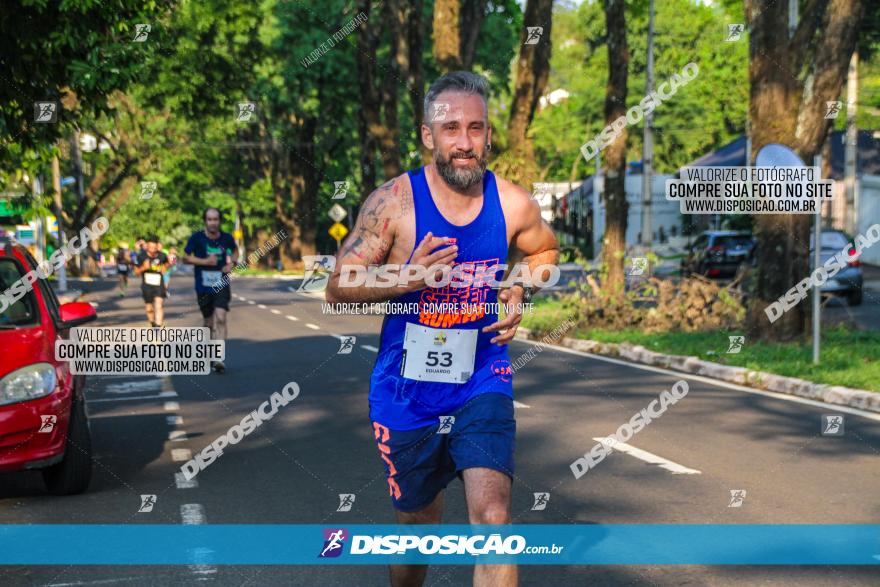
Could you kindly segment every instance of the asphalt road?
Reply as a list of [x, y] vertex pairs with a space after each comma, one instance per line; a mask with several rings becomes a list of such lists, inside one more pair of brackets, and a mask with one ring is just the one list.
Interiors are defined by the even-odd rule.
[[[154, 377], [90, 377], [87, 390], [95, 456], [95, 476], [85, 495], [62, 498], [47, 496], [38, 473], [0, 474], [0, 523], [100, 523], [315, 524], [394, 523], [393, 515], [368, 417], [367, 394], [381, 317], [322, 315], [321, 300], [290, 291], [295, 282], [269, 279], [239, 279], [234, 282], [226, 375]], [[680, 474], [617, 451], [580, 479], [573, 478], [569, 464], [684, 376], [548, 347], [516, 374], [517, 465], [512, 512], [516, 523], [630, 524], [635, 523], [805, 523], [826, 524], [878, 523], [880, 418], [689, 377], [690, 393], [628, 442], [632, 446], [699, 473]], [[196, 581], [222, 585], [387, 585], [387, 570], [377, 566], [337, 567], [232, 566], [195, 564], [188, 566], [68, 566], [0, 567], [0, 585], [189, 585]], [[801, 586], [878, 585], [880, 572], [874, 567], [613, 566], [523, 566], [521, 585], [796, 585]], [[302, 388], [299, 397], [199, 474], [192, 485], [174, 477], [186, 452], [197, 452], [291, 380]], [[115, 297], [111, 280], [78, 284], [98, 306], [99, 324], [146, 326], [138, 289], [133, 287], [125, 298]], [[167, 323], [172, 326], [199, 326], [201, 321], [188, 275], [173, 277]], [[432, 567], [426, 585], [470, 585], [471, 566]], [[467, 523], [462, 485], [456, 480], [447, 491], [445, 523]], [[845, 414], [845, 435], [834, 437], [820, 435], [821, 414]], [[352, 354], [336, 354], [341, 344], [333, 335], [355, 335], [358, 341]], [[534, 491], [551, 493], [546, 511], [531, 511]], [[141, 493], [158, 495], [153, 512], [138, 514]], [[357, 495], [351, 512], [337, 512], [340, 492]], [[730, 507], [732, 489], [747, 491], [741, 507]], [[519, 340], [511, 345], [511, 359], [527, 351], [530, 345]]]

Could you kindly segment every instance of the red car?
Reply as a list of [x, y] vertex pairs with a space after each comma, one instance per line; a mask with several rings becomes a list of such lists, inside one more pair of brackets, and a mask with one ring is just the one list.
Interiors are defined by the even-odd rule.
[[[71, 374], [68, 363], [55, 360], [55, 340], [68, 337], [69, 329], [97, 318], [94, 308], [86, 302], [74, 302], [61, 305], [50, 285], [43, 279], [38, 279], [24, 296], [10, 304], [0, 299], [0, 472], [40, 469], [49, 493], [57, 495], [81, 493], [89, 486], [92, 464], [90, 435], [84, 396], [85, 376]], [[36, 262], [26, 249], [5, 239], [0, 239], [0, 294], [5, 292], [36, 267]]]

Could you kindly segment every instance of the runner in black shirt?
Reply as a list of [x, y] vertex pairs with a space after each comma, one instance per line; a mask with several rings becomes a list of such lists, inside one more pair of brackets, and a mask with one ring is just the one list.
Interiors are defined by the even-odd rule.
[[167, 256], [158, 250], [158, 237], [150, 236], [147, 240], [146, 248], [138, 255], [134, 274], [142, 276], [142, 291], [147, 317], [152, 327], [164, 327], [164, 299], [167, 297], [162, 274], [167, 270], [168, 262]]

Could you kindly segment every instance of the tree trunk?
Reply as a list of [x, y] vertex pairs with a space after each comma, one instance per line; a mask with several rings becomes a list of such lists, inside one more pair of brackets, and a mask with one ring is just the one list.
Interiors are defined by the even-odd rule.
[[358, 119], [358, 127], [361, 144], [360, 160], [363, 189], [367, 192], [372, 191], [376, 183], [375, 155], [378, 144], [374, 130], [381, 126], [380, 105], [380, 99], [374, 83], [376, 49], [378, 40], [370, 23], [369, 17], [371, 6], [371, 0], [359, 0], [359, 11], [367, 15], [368, 19], [358, 30], [356, 61], [358, 69], [358, 79], [361, 101]]
[[[603, 196], [605, 207], [605, 229], [602, 248], [603, 262], [607, 268], [607, 283], [610, 290], [623, 293], [624, 283], [624, 259], [626, 247], [625, 237], [627, 226], [628, 205], [625, 189], [626, 149], [628, 133], [625, 127], [607, 148], [604, 163], [605, 182]], [[606, 124], [610, 124], [626, 112], [626, 105], [629, 55], [626, 34], [625, 7], [624, 0], [605, 0], [605, 7], [609, 74], [604, 109]]]
[[[514, 92], [509, 120], [508, 149], [515, 152], [522, 151], [527, 158], [532, 159], [531, 143], [527, 141], [526, 134], [531, 123], [541, 95], [545, 92], [549, 75], [549, 65], [551, 53], [550, 35], [551, 31], [553, 0], [528, 0], [524, 17], [524, 25], [520, 39], [520, 48]], [[536, 43], [532, 42], [535, 38], [527, 32], [534, 27], [543, 27]]]
[[433, 19], [433, 27], [434, 55], [439, 71], [443, 74], [462, 69], [460, 30], [460, 0], [435, 0]]
[[[791, 146], [810, 167], [815, 154], [819, 152], [832, 122], [825, 119], [826, 102], [837, 100], [846, 77], [849, 60], [855, 48], [862, 7], [859, 0], [815, 0], [806, 5], [800, 22], [792, 39], [779, 32], [787, 30], [788, 16], [787, 4], [770, 0], [753, 0], [747, 3], [747, 15], [750, 25], [750, 122], [752, 133], [753, 157], [765, 144], [778, 143]], [[756, 234], [758, 240], [756, 292], [749, 309], [748, 331], [751, 336], [772, 340], [788, 340], [802, 336], [805, 332], [809, 307], [802, 301], [771, 324], [763, 310], [783, 295], [810, 272], [809, 246], [811, 215], [757, 215]]]
[[[420, 137], [420, 128], [423, 116], [424, 86], [424, 79], [422, 59], [425, 22], [422, 13], [423, 5], [422, 0], [411, 0], [411, 9], [407, 20], [408, 50], [409, 57], [408, 80], [413, 107], [414, 124], [416, 137]], [[431, 152], [422, 144], [421, 140], [417, 138], [423, 163], [428, 164], [431, 160]]]
[[[397, 112], [398, 81], [403, 76], [400, 64], [401, 43], [406, 32], [399, 26], [402, 0], [394, 0], [386, 4], [386, 11], [382, 19], [369, 19], [371, 0], [361, 0], [358, 8], [368, 16], [368, 21], [358, 29], [358, 48], [356, 56], [361, 103], [358, 125], [361, 142], [361, 166], [363, 189], [370, 192], [376, 184], [375, 157], [378, 148], [385, 179], [399, 175], [401, 171], [399, 148], [399, 124]], [[380, 80], [377, 63], [377, 50], [380, 40], [382, 25], [386, 26], [390, 22], [390, 43], [391, 49], [389, 57], [390, 80]]]
[[[383, 172], [386, 180], [401, 174], [401, 169], [399, 149], [398, 88], [404, 76], [401, 64], [401, 56], [406, 50], [406, 36], [405, 31], [400, 22], [400, 16], [403, 11], [403, 0], [388, 0], [385, 5], [386, 11], [384, 21], [388, 23], [390, 42], [390, 47], [388, 63], [389, 78], [395, 82], [391, 83], [386, 79], [380, 86], [380, 91], [384, 121], [379, 130], [379, 141], [383, 166]], [[379, 77], [374, 75], [374, 79]]]
[[461, 51], [462, 69], [469, 70], [472, 68], [482, 23], [485, 17], [488, 0], [465, 0], [461, 10], [460, 31], [461, 29]]

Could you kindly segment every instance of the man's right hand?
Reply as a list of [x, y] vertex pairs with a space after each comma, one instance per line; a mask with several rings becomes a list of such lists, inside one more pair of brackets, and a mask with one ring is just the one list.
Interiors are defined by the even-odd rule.
[[212, 253], [205, 258], [204, 265], [207, 266], [216, 266], [217, 264], [217, 258], [216, 254]]
[[[414, 280], [407, 284], [409, 291], [415, 291], [427, 287], [425, 280], [429, 276], [427, 272], [428, 268], [435, 267], [433, 277], [436, 282], [442, 275], [442, 271], [439, 266], [451, 266], [458, 253], [458, 248], [454, 241], [446, 237], [436, 237], [429, 231], [413, 252], [409, 265], [422, 267], [425, 271], [422, 279]], [[440, 246], [451, 245], [440, 250], [435, 250]], [[401, 271], [406, 271], [405, 266]]]

